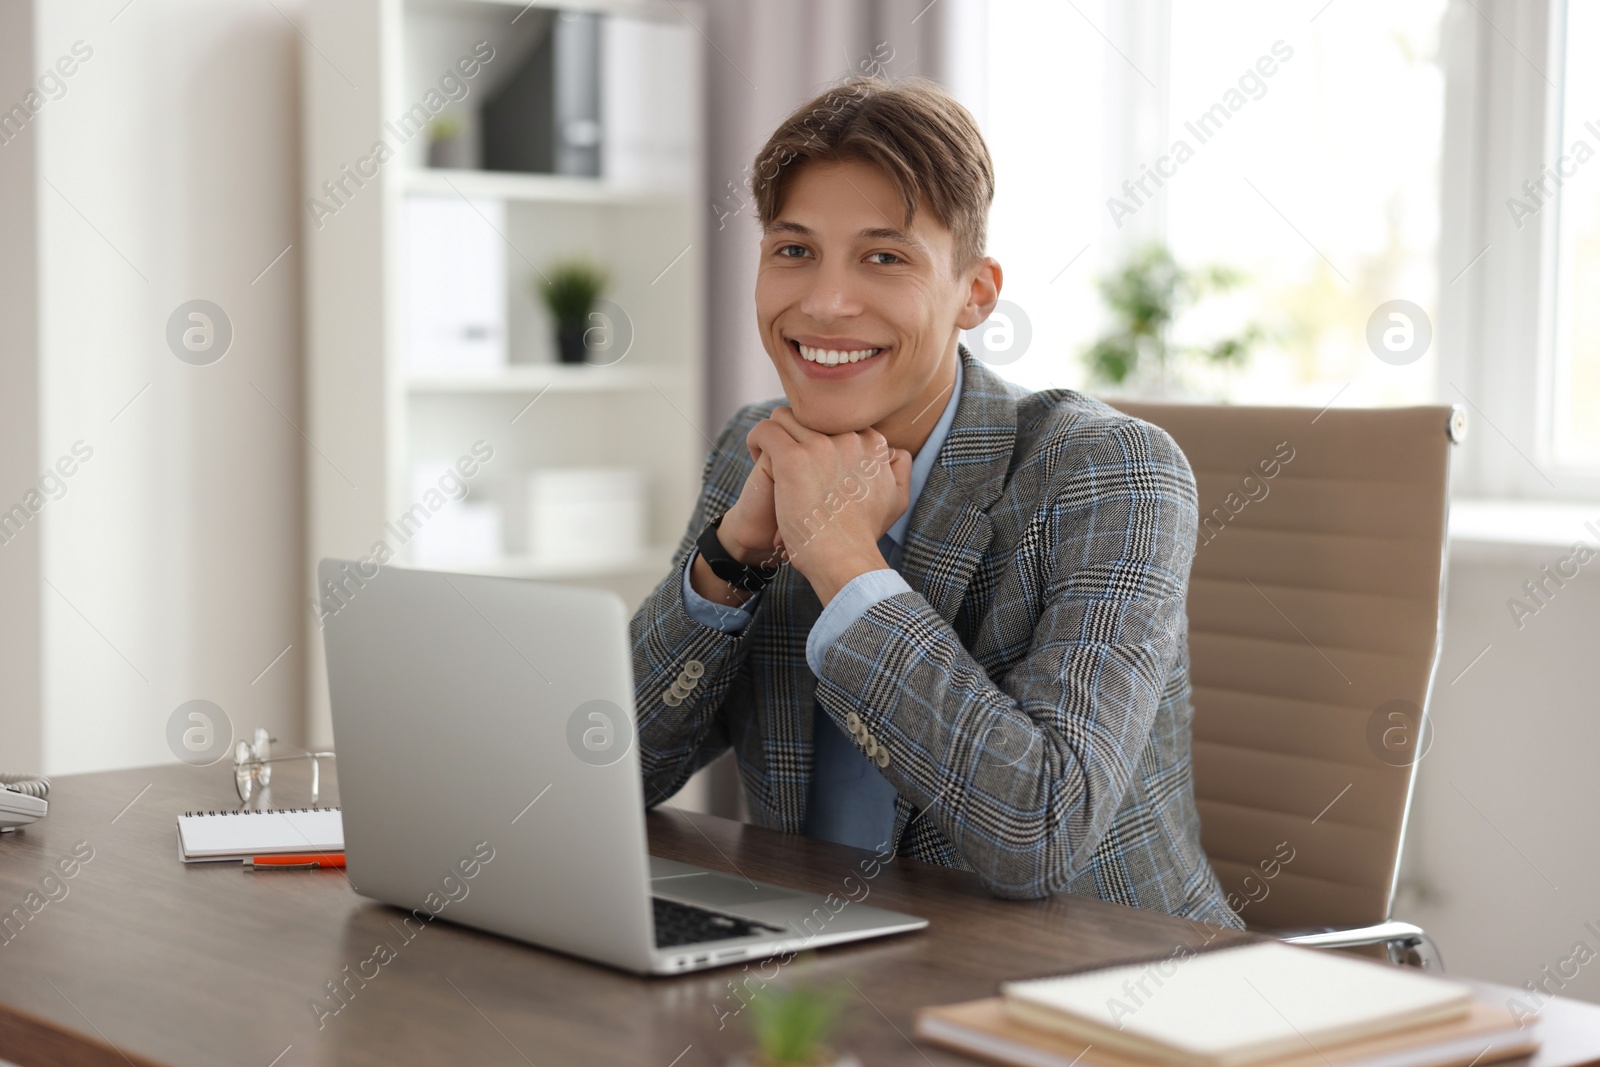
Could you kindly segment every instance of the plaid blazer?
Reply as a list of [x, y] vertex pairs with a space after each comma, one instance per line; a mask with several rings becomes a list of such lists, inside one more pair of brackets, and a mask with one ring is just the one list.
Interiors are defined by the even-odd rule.
[[841, 726], [852, 711], [892, 757], [882, 772], [897, 790], [894, 847], [913, 858], [975, 871], [994, 895], [1027, 899], [1064, 891], [1241, 928], [1202, 849], [1191, 775], [1186, 593], [1197, 530], [1197, 493], [1189, 462], [1167, 432], [1070, 389], [1029, 392], [1000, 378], [961, 345], [965, 380], [949, 435], [916, 503], [903, 548], [902, 573], [912, 589], [874, 604], [826, 654], [820, 680], [808, 667], [804, 645], [822, 606], [806, 579], [788, 564], [768, 586], [747, 629], [735, 636], [704, 626], [686, 613], [681, 566], [707, 519], [733, 505], [752, 465], [744, 438], [782, 399], [746, 406], [722, 430], [704, 468], [703, 487], [669, 572], [630, 621], [638, 736], [647, 805], [670, 798], [698, 769], [732, 746], [755, 823], [801, 833], [811, 770], [814, 700]]

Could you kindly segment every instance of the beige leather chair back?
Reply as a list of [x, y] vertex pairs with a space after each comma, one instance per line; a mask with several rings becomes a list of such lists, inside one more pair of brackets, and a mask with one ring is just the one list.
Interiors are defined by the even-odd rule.
[[1463, 412], [1447, 406], [1376, 409], [1249, 407], [1108, 401], [1118, 408], [1166, 429], [1184, 451], [1197, 478], [1200, 524], [1188, 598], [1192, 682], [1194, 773], [1205, 851], [1250, 927], [1363, 926], [1388, 919], [1416, 766], [1421, 713], [1427, 704], [1440, 646], [1450, 444], [1465, 434]]

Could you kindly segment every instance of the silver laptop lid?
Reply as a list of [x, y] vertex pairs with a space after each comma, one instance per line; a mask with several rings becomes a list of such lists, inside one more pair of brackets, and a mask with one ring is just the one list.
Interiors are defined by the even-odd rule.
[[633, 970], [647, 969], [653, 948], [648, 863], [625, 605], [615, 594], [523, 580], [360, 565], [328, 558], [317, 565], [349, 879], [362, 895], [432, 915]]

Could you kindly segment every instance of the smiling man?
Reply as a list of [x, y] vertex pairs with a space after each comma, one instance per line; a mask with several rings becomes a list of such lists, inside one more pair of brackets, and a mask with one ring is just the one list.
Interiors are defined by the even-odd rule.
[[1031, 393], [998, 377], [959, 342], [960, 331], [984, 324], [1000, 296], [1002, 269], [983, 249], [994, 181], [989, 155], [971, 115], [932, 82], [850, 79], [791, 114], [757, 156], [755, 192], [762, 235], [755, 298], [761, 340], [780, 377], [786, 398], [743, 407], [719, 434], [673, 568], [631, 620], [639, 741], [648, 804], [669, 799], [697, 769], [733, 747], [753, 820], [764, 826], [971, 870], [997, 895], [1030, 899], [1062, 890], [1239, 927], [1201, 847], [1191, 776], [1186, 593], [1197, 523], [1195, 482], [1184, 455], [1165, 432], [1069, 389]]

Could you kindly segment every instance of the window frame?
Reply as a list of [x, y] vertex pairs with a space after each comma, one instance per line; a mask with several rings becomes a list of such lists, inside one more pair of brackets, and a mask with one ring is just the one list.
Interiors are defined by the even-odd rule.
[[1452, 481], [1455, 497], [1572, 501], [1600, 499], [1600, 470], [1558, 465], [1553, 453], [1558, 239], [1561, 197], [1556, 197], [1519, 231], [1513, 224], [1505, 202], [1561, 152], [1566, 0], [1450, 0], [1441, 33], [1446, 89], [1441, 169], [1441, 200], [1438, 397], [1467, 407], [1472, 438], [1458, 454]]

